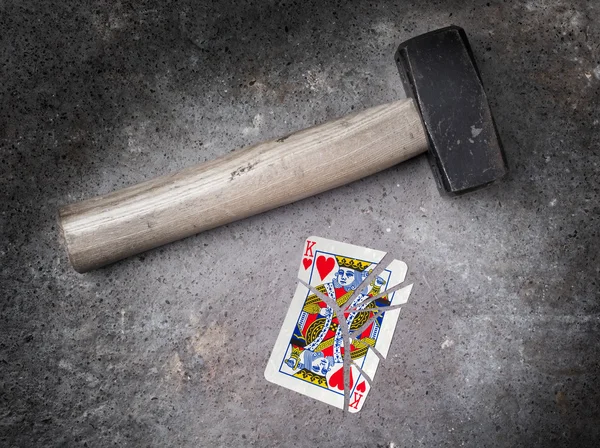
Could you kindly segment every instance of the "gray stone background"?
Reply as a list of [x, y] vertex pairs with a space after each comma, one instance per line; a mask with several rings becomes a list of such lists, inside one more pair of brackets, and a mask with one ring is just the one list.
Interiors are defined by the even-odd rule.
[[[594, 0], [466, 1], [265, 1], [254, 4], [230, 1], [0, 1], [0, 237], [0, 445], [8, 447], [111, 446], [258, 446], [345, 446], [598, 447], [600, 442], [599, 172], [600, 5]], [[424, 156], [348, 186], [181, 241], [85, 275], [74, 273], [59, 242], [56, 215], [60, 205], [101, 194], [364, 108], [404, 97], [392, 54], [402, 40], [451, 23], [465, 28], [471, 40], [512, 171], [505, 181], [456, 200], [440, 197]], [[409, 305], [403, 309], [388, 358], [361, 413], [353, 416], [266, 382], [262, 373], [295, 287], [303, 239], [312, 234], [388, 251], [409, 264], [409, 281], [415, 284]]]

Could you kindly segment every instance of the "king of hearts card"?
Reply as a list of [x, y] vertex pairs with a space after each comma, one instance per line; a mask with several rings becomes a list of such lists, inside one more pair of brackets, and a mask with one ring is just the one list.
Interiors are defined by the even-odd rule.
[[[399, 289], [406, 275], [407, 267], [403, 261], [393, 260], [377, 275], [372, 274], [386, 254], [380, 251], [316, 237], [309, 237], [305, 243], [298, 277], [299, 282], [265, 371], [265, 378], [271, 382], [340, 408], [356, 413], [361, 409], [372, 384], [380, 359], [386, 357], [397, 322], [401, 305], [407, 302], [412, 285]], [[344, 374], [345, 358], [351, 361], [346, 367], [350, 372]], [[344, 339], [349, 342], [349, 357], [344, 346]], [[345, 327], [348, 332], [345, 338], [343, 333]], [[345, 322], [339, 322], [342, 315]]]

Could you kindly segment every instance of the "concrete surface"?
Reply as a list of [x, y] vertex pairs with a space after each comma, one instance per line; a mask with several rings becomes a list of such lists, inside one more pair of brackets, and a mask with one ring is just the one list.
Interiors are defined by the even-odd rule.
[[[1, 292], [0, 337], [0, 445], [4, 447], [114, 446], [401, 447], [427, 446], [514, 447], [598, 447], [600, 442], [599, 166], [600, 5], [592, 0], [353, 2], [284, 1], [195, 3], [190, 0], [126, 2], [24, 1], [1, 0], [0, 4]], [[425, 158], [419, 158], [343, 188], [182, 241], [85, 275], [73, 272], [58, 239], [56, 216], [59, 205], [100, 194], [366, 107], [404, 96], [392, 57], [397, 44], [411, 36], [450, 24], [462, 25], [470, 35], [512, 170], [506, 181], [459, 199], [440, 198]], [[303, 238], [313, 234], [385, 250], [408, 262], [414, 288], [410, 304], [402, 311], [397, 335], [362, 413], [352, 416], [266, 382], [261, 375], [293, 292]]]

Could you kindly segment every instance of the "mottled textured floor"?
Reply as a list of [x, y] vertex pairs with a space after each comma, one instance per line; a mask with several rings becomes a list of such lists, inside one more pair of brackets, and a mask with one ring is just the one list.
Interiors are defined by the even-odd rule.
[[[600, 169], [600, 5], [593, 0], [445, 1], [256, 2], [194, 2], [190, 0], [128, 2], [22, 1], [0, 0], [0, 152], [0, 445], [8, 447], [111, 446], [203, 446], [436, 447], [597, 447], [600, 442], [600, 271], [599, 267]], [[502, 183], [454, 200], [439, 196], [427, 160], [423, 156], [358, 182], [276, 210], [205, 233], [84, 275], [74, 273], [58, 240], [57, 207], [168, 172], [404, 95], [393, 59], [397, 44], [410, 37], [449, 24], [463, 26], [470, 37], [512, 171]], [[353, 416], [266, 382], [262, 372], [293, 293], [302, 243], [311, 234], [384, 250], [409, 263], [408, 280], [415, 283], [409, 306], [403, 309], [387, 362], [380, 369], [362, 413]]]

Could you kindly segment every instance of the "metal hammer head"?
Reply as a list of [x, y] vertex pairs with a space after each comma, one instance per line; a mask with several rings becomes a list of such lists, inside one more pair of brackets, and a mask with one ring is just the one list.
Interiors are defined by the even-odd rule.
[[407, 95], [414, 99], [420, 111], [429, 140], [429, 158], [440, 189], [450, 194], [459, 194], [488, 184], [504, 176], [508, 172], [501, 144], [477, 67], [466, 34], [461, 27], [451, 26], [418, 36], [401, 44], [396, 54], [396, 60]]

